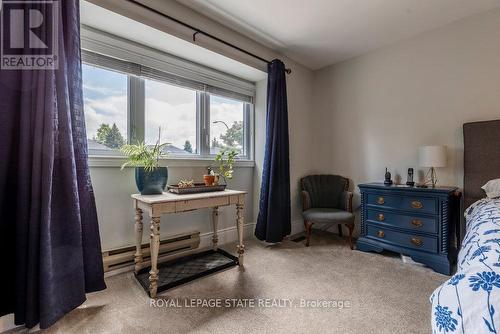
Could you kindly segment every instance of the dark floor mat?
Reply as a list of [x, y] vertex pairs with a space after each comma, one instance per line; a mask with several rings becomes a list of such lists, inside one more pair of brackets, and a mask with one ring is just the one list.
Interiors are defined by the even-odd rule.
[[304, 236], [301, 236], [297, 237], [291, 240], [294, 242], [301, 242], [305, 240], [307, 238]]
[[[159, 272], [158, 277], [158, 292], [164, 291], [177, 286], [230, 267], [238, 265], [238, 258], [220, 249], [216, 251], [211, 250], [166, 262], [158, 265]], [[145, 291], [149, 293], [149, 275], [150, 267], [141, 269], [135, 276]]]

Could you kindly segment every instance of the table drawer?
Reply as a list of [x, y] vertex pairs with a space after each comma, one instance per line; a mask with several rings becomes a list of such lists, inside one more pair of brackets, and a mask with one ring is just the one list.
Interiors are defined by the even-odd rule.
[[419, 236], [391, 230], [383, 227], [375, 226], [368, 224], [367, 227], [367, 237], [383, 242], [395, 245], [417, 250], [430, 252], [437, 253], [437, 238], [429, 236]]
[[415, 197], [403, 196], [399, 196], [380, 194], [368, 194], [367, 199], [367, 204], [371, 206], [376, 206], [382, 208], [396, 209], [403, 210], [427, 213], [438, 214], [437, 199], [433, 198], [429, 198], [416, 196]]
[[219, 197], [207, 198], [192, 200], [185, 200], [176, 202], [176, 212], [180, 212], [192, 210], [196, 209], [213, 207], [220, 206], [224, 206], [229, 205], [229, 197]]
[[399, 214], [369, 209], [367, 211], [367, 220], [378, 226], [378, 225], [382, 226], [386, 225], [393, 226], [410, 230], [415, 231], [425, 232], [432, 233], [437, 233], [437, 227], [438, 225], [437, 218], [429, 217], [424, 217], [408, 215]]

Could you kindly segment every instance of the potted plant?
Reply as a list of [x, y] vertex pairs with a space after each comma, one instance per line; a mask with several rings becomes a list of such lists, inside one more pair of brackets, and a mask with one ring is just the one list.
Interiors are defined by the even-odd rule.
[[136, 167], [135, 172], [135, 178], [137, 187], [142, 195], [147, 195], [162, 194], [167, 183], [168, 175], [168, 167], [159, 167], [159, 159], [166, 156], [162, 151], [163, 147], [169, 143], [160, 144], [160, 140], [159, 137], [157, 143], [153, 146], [147, 145], [143, 142], [135, 145], [125, 145], [120, 149], [127, 157], [127, 161], [122, 165], [122, 169], [128, 166], [131, 167]]
[[235, 149], [223, 149], [216, 155], [215, 160], [217, 164], [217, 173], [215, 173], [217, 179], [221, 176], [227, 186], [227, 180], [232, 179], [233, 177], [233, 168], [236, 157], [238, 153]]
[[207, 174], [203, 175], [204, 182], [206, 186], [210, 186], [215, 185], [215, 182], [216, 176], [213, 170], [212, 171], [212, 167], [208, 167], [207, 170]]

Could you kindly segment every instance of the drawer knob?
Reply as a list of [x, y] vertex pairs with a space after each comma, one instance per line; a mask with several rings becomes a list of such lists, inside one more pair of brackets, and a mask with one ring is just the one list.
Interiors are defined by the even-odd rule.
[[415, 226], [416, 227], [422, 227], [423, 224], [421, 220], [419, 219], [413, 219], [411, 222], [411, 224]]
[[378, 237], [383, 238], [385, 237], [385, 235], [384, 231], [380, 230], [379, 230], [377, 234]]
[[423, 208], [423, 204], [419, 201], [412, 201], [411, 204], [412, 208], [416, 209], [420, 209]]
[[377, 202], [377, 203], [381, 205], [385, 203], [385, 201], [384, 197], [378, 197]]
[[419, 247], [422, 246], [423, 242], [421, 239], [415, 237], [411, 239], [411, 243], [414, 245]]
[[378, 217], [379, 222], [380, 221], [384, 221], [385, 219], [385, 218], [384, 214], [379, 214]]

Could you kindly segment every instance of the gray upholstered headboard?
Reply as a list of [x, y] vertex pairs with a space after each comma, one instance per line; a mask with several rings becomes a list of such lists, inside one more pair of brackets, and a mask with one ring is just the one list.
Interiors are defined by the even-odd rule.
[[490, 121], [486, 121], [466, 123], [463, 125], [464, 143], [464, 208], [466, 208], [474, 202], [485, 197], [485, 193], [481, 188], [488, 180], [500, 178], [500, 120], [494, 120]]

